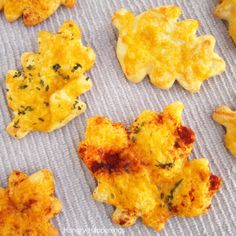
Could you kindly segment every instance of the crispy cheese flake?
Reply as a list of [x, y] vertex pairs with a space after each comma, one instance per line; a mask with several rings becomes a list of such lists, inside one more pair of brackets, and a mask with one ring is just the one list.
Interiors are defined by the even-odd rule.
[[182, 103], [176, 102], [166, 107], [163, 113], [158, 113], [151, 111], [145, 111], [135, 120], [129, 131], [121, 123], [114, 123], [103, 117], [93, 117], [88, 120], [87, 128], [85, 138], [79, 145], [79, 155], [94, 176], [98, 180], [98, 185], [93, 194], [94, 198], [98, 201], [104, 202], [112, 205], [116, 208], [112, 217], [113, 221], [119, 225], [124, 226], [129, 226], [135, 223], [138, 218], [142, 218], [143, 223], [157, 230], [161, 230], [167, 221], [172, 216], [196, 216], [207, 212], [210, 206], [212, 198], [215, 193], [221, 187], [221, 179], [210, 173], [207, 159], [188, 160], [195, 138], [194, 132], [189, 128], [182, 125], [182, 120], [181, 115], [183, 108]]
[[196, 32], [199, 26], [198, 21], [191, 19], [180, 21], [177, 20], [181, 14], [181, 9], [176, 6], [162, 6], [147, 11], [136, 17], [132, 12], [123, 9], [119, 10], [113, 15], [113, 23], [119, 31], [119, 36], [117, 48], [117, 55], [123, 70], [128, 80], [135, 83], [142, 81], [146, 75], [149, 75], [152, 84], [162, 89], [169, 89], [176, 80], [187, 90], [191, 92], [195, 92], [199, 91], [203, 81], [213, 76], [217, 75], [225, 70], [225, 61], [214, 52], [215, 38], [210, 35], [197, 37]]
[[219, 18], [227, 21], [229, 25], [229, 32], [233, 39], [236, 44], [236, 0], [221, 0], [219, 5], [216, 7], [215, 11], [215, 15], [219, 17]]
[[23, 72], [12, 70], [8, 72], [6, 80], [7, 94], [7, 98], [9, 106], [14, 112], [14, 118], [7, 128], [9, 134], [17, 138], [22, 138], [31, 131], [41, 131], [50, 132], [63, 126], [86, 110], [86, 104], [79, 100], [80, 95], [91, 89], [92, 85], [91, 80], [83, 74], [93, 66], [95, 59], [95, 55], [92, 49], [84, 46], [81, 41], [81, 34], [80, 30], [74, 22], [68, 21], [63, 24], [58, 33], [54, 34], [47, 32], [40, 32], [38, 37], [39, 49], [39, 53], [24, 53], [21, 58], [21, 62], [23, 66]]
[[54, 196], [54, 179], [52, 173], [48, 170], [45, 169], [28, 176], [21, 172], [15, 171], [10, 175], [7, 189], [0, 188], [0, 236], [15, 235], [29, 235], [54, 236], [58, 235], [58, 231], [49, 221], [56, 216], [60, 212], [62, 208], [61, 202]]
[[229, 107], [225, 106], [221, 106], [216, 109], [213, 114], [213, 119], [217, 122], [222, 125], [226, 128], [225, 143], [226, 146], [230, 151], [235, 158], [236, 156], [236, 111], [232, 111]]
[[75, 4], [77, 0], [46, 0], [48, 1], [42, 0], [0, 0], [0, 10], [4, 10], [5, 18], [6, 16], [7, 21], [11, 22], [16, 21], [20, 16], [21, 18], [22, 15], [24, 24], [28, 26], [33, 26], [43, 21], [49, 17], [62, 5], [66, 6], [67, 7], [73, 7]]

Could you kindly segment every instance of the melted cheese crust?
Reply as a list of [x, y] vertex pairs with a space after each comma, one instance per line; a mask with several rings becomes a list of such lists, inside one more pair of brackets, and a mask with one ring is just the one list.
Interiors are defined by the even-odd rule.
[[33, 174], [29, 177], [23, 173], [15, 170], [9, 177], [8, 188], [0, 188], [0, 236], [17, 235], [31, 235], [54, 236], [58, 235], [58, 231], [55, 227], [51, 225], [50, 220], [56, 216], [61, 210], [62, 206], [59, 200], [54, 195], [54, 179], [50, 171], [45, 169]]
[[138, 217], [142, 218], [143, 223], [157, 230], [161, 230], [169, 218], [174, 215], [181, 216], [196, 216], [207, 212], [210, 206], [213, 195], [220, 188], [221, 182], [220, 178], [211, 174], [208, 165], [208, 160], [204, 159], [188, 160], [195, 138], [194, 132], [189, 128], [182, 125], [182, 121], [181, 114], [184, 107], [180, 102], [175, 102], [165, 108], [164, 113], [158, 113], [151, 111], [144, 111], [135, 121], [131, 126], [130, 130], [126, 129], [122, 124], [112, 122], [106, 118], [97, 116], [89, 119], [84, 140], [79, 144], [79, 155], [99, 183], [93, 194], [95, 200], [108, 203], [116, 207], [112, 217], [114, 222], [122, 226], [129, 226], [135, 223]]
[[95, 54], [91, 48], [83, 46], [81, 39], [81, 32], [77, 25], [71, 21], [68, 21], [63, 24], [58, 33], [54, 34], [47, 32], [40, 32], [38, 37], [39, 49], [39, 53], [24, 53], [21, 58], [21, 62], [23, 66], [23, 72], [12, 70], [7, 73], [6, 83], [8, 104], [14, 113], [14, 118], [7, 128], [9, 134], [17, 138], [21, 138], [31, 131], [41, 131], [50, 132], [63, 126], [86, 110], [86, 104], [79, 100], [80, 95], [91, 89], [92, 85], [91, 80], [83, 74], [93, 66], [95, 59]]
[[213, 36], [209, 35], [197, 37], [195, 34], [199, 26], [198, 21], [191, 19], [177, 22], [177, 20], [181, 14], [180, 8], [176, 6], [163, 6], [148, 10], [137, 17], [131, 12], [124, 9], [118, 10], [113, 17], [113, 23], [119, 31], [119, 37], [117, 47], [117, 55], [123, 70], [128, 80], [135, 83], [142, 81], [146, 75], [149, 75], [152, 84], [162, 89], [169, 89], [176, 80], [187, 90], [191, 92], [195, 92], [199, 91], [202, 83], [210, 77], [217, 75], [225, 70], [225, 61], [217, 55], [214, 51], [215, 40]]
[[213, 114], [213, 119], [217, 122], [222, 125], [226, 128], [225, 143], [226, 146], [234, 157], [236, 157], [236, 111], [232, 111], [229, 107], [225, 106], [221, 106], [216, 109]]
[[43, 21], [49, 17], [62, 5], [66, 6], [67, 7], [73, 7], [75, 4], [77, 0], [46, 0], [48, 1], [42, 0], [0, 0], [0, 10], [3, 9], [7, 21], [12, 22], [16, 20], [20, 17], [21, 17], [22, 15], [24, 24], [28, 26], [33, 26]]
[[215, 15], [222, 19], [227, 21], [229, 25], [229, 32], [233, 39], [236, 44], [236, 0], [221, 0], [219, 5], [216, 7], [215, 11]]

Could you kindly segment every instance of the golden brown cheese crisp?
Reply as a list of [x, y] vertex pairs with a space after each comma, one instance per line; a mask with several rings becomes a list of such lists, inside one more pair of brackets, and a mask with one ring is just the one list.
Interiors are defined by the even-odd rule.
[[221, 106], [216, 109], [213, 114], [213, 119], [217, 122], [222, 125], [226, 128], [225, 143], [226, 147], [227, 147], [234, 157], [236, 157], [236, 111], [232, 111], [229, 107], [225, 106]]
[[70, 8], [74, 6], [77, 0], [23, 0], [0, 0], [0, 10], [4, 9], [5, 18], [6, 16], [7, 21], [12, 22], [16, 20], [20, 17], [21, 17], [22, 15], [24, 24], [28, 26], [33, 26], [43, 21], [49, 17], [62, 5], [63, 5]]
[[135, 223], [138, 218], [142, 218], [143, 223], [157, 230], [161, 230], [171, 216], [197, 216], [207, 212], [211, 204], [212, 199], [216, 191], [218, 191], [221, 185], [221, 179], [210, 172], [207, 159], [202, 159], [188, 160], [195, 138], [194, 132], [189, 128], [183, 126], [181, 115], [184, 106], [180, 102], [175, 102], [165, 108], [164, 112], [158, 113], [151, 111], [144, 111], [135, 121], [131, 126], [130, 130], [126, 129], [121, 123], [114, 123], [106, 118], [97, 116], [89, 119], [84, 140], [80, 143], [78, 151], [81, 158], [99, 183], [93, 194], [95, 200], [107, 203], [112, 205], [116, 208], [112, 216], [113, 222], [121, 226], [129, 226]]
[[176, 80], [187, 90], [191, 92], [195, 92], [199, 91], [203, 81], [213, 76], [217, 75], [225, 70], [225, 61], [214, 52], [215, 38], [210, 35], [197, 37], [196, 32], [199, 26], [198, 21], [191, 19], [180, 21], [177, 20], [181, 14], [181, 9], [176, 6], [163, 6], [148, 10], [137, 17], [130, 11], [123, 9], [117, 11], [113, 17], [113, 23], [119, 31], [119, 37], [117, 47], [117, 55], [123, 70], [128, 80], [135, 83], [142, 81], [148, 74], [152, 84], [162, 89], [169, 89]]
[[62, 204], [54, 195], [54, 179], [52, 174], [49, 170], [45, 169], [28, 176], [19, 171], [15, 171], [10, 175], [7, 189], [0, 188], [0, 236], [20, 235], [19, 236], [25, 235], [34, 236], [32, 235], [49, 236], [54, 236], [58, 235], [58, 231], [49, 221], [56, 216], [62, 209]]
[[215, 11], [215, 15], [222, 19], [227, 21], [229, 25], [229, 32], [233, 39], [236, 44], [236, 0], [221, 0], [219, 4], [216, 8]]
[[83, 74], [94, 65], [95, 55], [91, 48], [83, 46], [81, 39], [81, 32], [77, 25], [72, 21], [68, 21], [63, 24], [58, 33], [54, 34], [47, 32], [40, 32], [38, 37], [39, 49], [39, 53], [24, 53], [21, 58], [21, 62], [23, 66], [23, 71], [8, 70], [6, 81], [8, 106], [14, 111], [14, 118], [7, 128], [7, 132], [15, 138], [22, 138], [31, 131], [41, 131], [50, 132], [63, 126], [86, 110], [86, 104], [79, 99], [80, 95], [91, 89], [92, 83], [90, 79]]

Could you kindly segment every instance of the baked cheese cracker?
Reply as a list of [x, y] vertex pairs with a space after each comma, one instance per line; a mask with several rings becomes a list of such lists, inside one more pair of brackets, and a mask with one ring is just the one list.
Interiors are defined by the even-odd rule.
[[176, 80], [187, 90], [191, 92], [196, 92], [200, 90], [202, 83], [210, 77], [220, 74], [225, 70], [225, 61], [214, 52], [215, 40], [214, 36], [208, 35], [197, 37], [196, 32], [199, 26], [199, 22], [192, 19], [181, 21], [177, 21], [181, 13], [181, 9], [176, 6], [163, 6], [148, 10], [140, 15], [136, 16], [130, 11], [123, 9], [117, 11], [113, 17], [113, 23], [119, 31], [119, 37], [117, 47], [117, 54], [119, 61], [126, 76], [129, 81], [136, 83], [142, 81], [148, 74], [152, 84], [162, 89], [169, 89]]
[[7, 188], [0, 188], [0, 236], [17, 235], [29, 235], [54, 236], [58, 235], [58, 230], [49, 221], [56, 216], [62, 209], [62, 204], [54, 195], [54, 179], [52, 173], [48, 170], [44, 169], [29, 176], [19, 171], [15, 171], [10, 175]]
[[236, 111], [232, 111], [229, 107], [225, 106], [221, 106], [216, 109], [213, 114], [213, 119], [218, 123], [222, 125], [226, 128], [225, 143], [226, 147], [227, 147], [234, 157], [236, 157]]
[[81, 32], [77, 25], [71, 21], [68, 21], [63, 24], [58, 32], [54, 34], [47, 32], [40, 32], [38, 37], [39, 49], [39, 53], [24, 53], [21, 58], [21, 62], [23, 66], [23, 72], [14, 70], [8, 71], [6, 80], [7, 94], [7, 99], [9, 106], [14, 111], [14, 118], [7, 128], [7, 132], [15, 138], [21, 138], [33, 131], [39, 131], [50, 132], [63, 126], [86, 110], [86, 104], [80, 100], [80, 95], [91, 89], [92, 83], [88, 76], [83, 74], [93, 66], [95, 59], [95, 55], [92, 49], [83, 45], [81, 41]]
[[194, 132], [183, 125], [181, 115], [183, 108], [182, 103], [176, 102], [166, 107], [163, 113], [159, 113], [152, 111], [144, 111], [135, 121], [131, 126], [130, 130], [126, 129], [121, 123], [115, 123], [106, 118], [98, 116], [93, 117], [88, 120], [85, 138], [79, 145], [79, 155], [96, 179], [98, 184], [93, 194], [95, 200], [113, 205], [115, 208], [112, 218], [113, 222], [121, 226], [129, 226], [134, 224], [139, 217], [142, 219], [143, 223], [157, 230], [163, 229], [166, 223], [171, 216], [197, 216], [207, 212], [211, 204], [212, 199], [214, 195], [219, 189], [221, 185], [221, 179], [210, 172], [207, 159], [202, 159], [188, 160], [195, 138]]
[[219, 5], [216, 7], [215, 11], [215, 15], [222, 19], [227, 21], [229, 25], [229, 32], [233, 39], [236, 44], [236, 0], [221, 0]]
[[67, 7], [73, 7], [75, 4], [77, 0], [46, 0], [48, 1], [42, 0], [0, 0], [0, 10], [4, 9], [5, 18], [6, 16], [7, 21], [11, 22], [16, 21], [20, 16], [21, 18], [22, 15], [24, 24], [28, 26], [33, 26], [43, 21], [49, 17], [62, 5], [66, 6]]

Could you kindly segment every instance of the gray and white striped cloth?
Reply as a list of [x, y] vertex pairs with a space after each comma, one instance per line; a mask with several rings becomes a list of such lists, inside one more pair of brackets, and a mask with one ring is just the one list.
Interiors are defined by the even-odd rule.
[[[211, 119], [212, 112], [216, 106], [223, 104], [236, 108], [236, 47], [227, 32], [227, 25], [212, 15], [217, 0], [188, 0], [168, 0], [79, 0], [73, 9], [61, 8], [46, 21], [35, 27], [28, 28], [24, 26], [20, 20], [12, 24], [6, 22], [3, 13], [0, 13], [0, 79], [1, 83], [0, 98], [0, 126], [1, 130], [0, 141], [0, 180], [2, 186], [6, 186], [7, 176], [14, 169], [19, 169], [29, 174], [46, 167], [52, 170], [55, 176], [57, 197], [62, 200], [64, 206], [62, 212], [53, 222], [60, 230], [61, 235], [131, 235], [135, 236], [154, 235], [158, 233], [138, 222], [135, 226], [124, 229], [116, 226], [111, 222], [112, 207], [92, 200], [91, 194], [96, 185], [94, 180], [77, 155], [77, 146], [83, 137], [87, 118], [97, 114], [106, 116], [113, 120], [130, 124], [136, 116], [146, 109], [161, 111], [166, 105], [176, 100], [183, 102], [185, 106], [184, 120], [186, 125], [192, 127], [196, 134], [197, 139], [191, 158], [208, 157], [212, 172], [222, 177], [224, 182], [221, 191], [217, 193], [212, 203], [212, 207], [208, 214], [199, 217], [189, 218], [173, 218], [167, 223], [165, 229], [158, 234], [171, 236], [236, 235], [236, 160], [226, 151], [223, 141], [224, 130]], [[11, 112], [6, 105], [4, 79], [8, 69], [21, 68], [20, 57], [23, 52], [30, 51], [37, 51], [37, 33], [42, 30], [55, 32], [64, 21], [72, 18], [82, 29], [84, 42], [92, 47], [96, 52], [97, 56], [96, 65], [88, 74], [94, 82], [94, 87], [81, 98], [89, 105], [86, 113], [75, 119], [65, 127], [50, 134], [40, 133], [32, 133], [20, 141], [14, 140], [4, 131], [11, 117]], [[122, 72], [115, 53], [117, 36], [117, 32], [111, 23], [111, 18], [115, 10], [124, 7], [133, 11], [137, 14], [153, 6], [176, 4], [182, 7], [183, 13], [182, 19], [193, 18], [198, 20], [202, 23], [197, 35], [210, 34], [215, 36], [217, 40], [216, 50], [225, 60], [227, 64], [226, 72], [205, 82], [200, 92], [196, 94], [191, 94], [180, 87], [177, 83], [169, 91], [164, 91], [152, 86], [147, 80], [139, 84], [132, 84], [127, 82]]]

